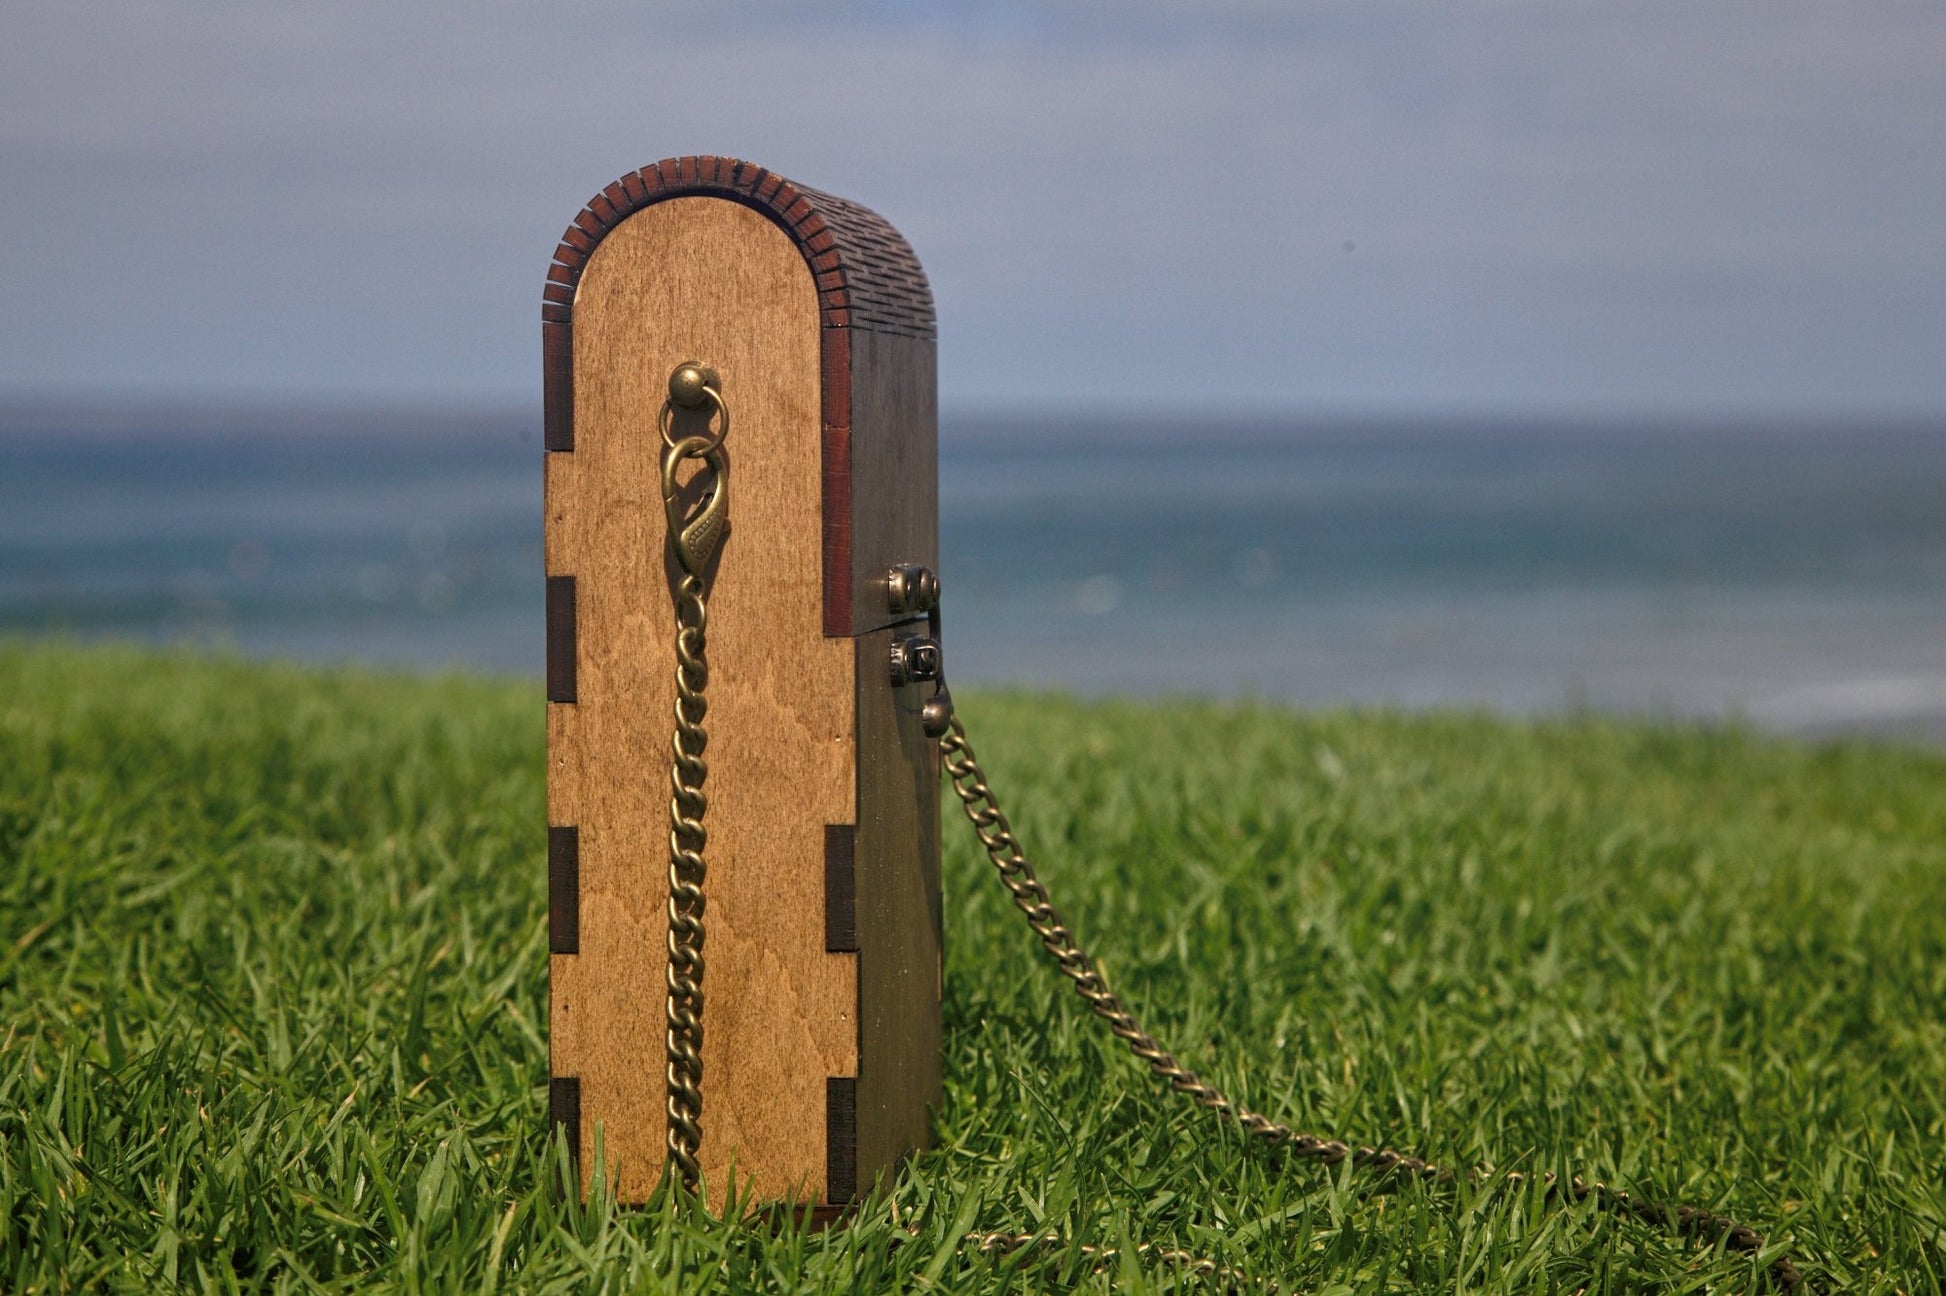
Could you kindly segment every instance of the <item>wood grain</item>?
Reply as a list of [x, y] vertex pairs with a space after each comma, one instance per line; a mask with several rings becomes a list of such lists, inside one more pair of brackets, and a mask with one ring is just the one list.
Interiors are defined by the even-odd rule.
[[882, 629], [855, 639], [858, 662], [859, 817], [855, 849], [860, 1039], [857, 1098], [859, 1188], [868, 1189], [906, 1153], [930, 1144], [930, 1114], [940, 1101], [940, 1003], [942, 956], [937, 743], [922, 732], [920, 709], [933, 688], [929, 682], [890, 688], [887, 669], [892, 637], [912, 631], [912, 626]]
[[928, 338], [853, 330], [851, 398], [852, 602], [857, 649], [858, 813], [855, 847], [861, 1038], [857, 1105], [859, 1188], [864, 1191], [904, 1153], [930, 1143], [930, 1112], [940, 1101], [942, 921], [939, 867], [939, 774], [937, 744], [924, 734], [918, 713], [934, 685], [920, 682], [891, 689], [888, 672], [892, 637], [922, 631], [925, 623], [892, 630], [883, 573], [897, 562], [938, 566], [935, 342]]
[[820, 293], [794, 239], [752, 207], [709, 197], [676, 197], [647, 207], [607, 230], [586, 260], [573, 304], [573, 453], [547, 455], [547, 571], [576, 577], [576, 703], [549, 707], [549, 822], [579, 826], [580, 953], [551, 959], [551, 1070], [579, 1078], [585, 1176], [597, 1124], [622, 1199], [643, 1199], [661, 1174], [664, 1142], [663, 1045], [669, 740], [673, 699], [673, 610], [658, 489], [658, 418], [671, 368], [694, 357], [716, 366], [734, 419], [728, 443], [730, 528], [710, 597], [709, 796], [702, 1165], [712, 1201], [722, 1203], [733, 1159], [741, 1188], [760, 1199], [816, 1201], [827, 1181], [827, 1079], [858, 1075], [857, 956], [824, 950], [824, 826], [855, 821], [855, 646], [823, 635]]
[[573, 331], [578, 286], [591, 256], [605, 236], [634, 213], [681, 196], [714, 196], [743, 204], [775, 223], [798, 247], [814, 279], [823, 334], [824, 409], [826, 457], [825, 628], [832, 635], [857, 634], [872, 626], [856, 621], [855, 612], [870, 618], [870, 606], [853, 604], [853, 578], [859, 569], [851, 549], [850, 451], [852, 366], [848, 348], [854, 335], [895, 336], [922, 342], [929, 366], [937, 323], [929, 283], [911, 247], [892, 225], [867, 207], [793, 182], [748, 161], [707, 155], [672, 158], [630, 173], [606, 187], [579, 212], [557, 246], [542, 295], [545, 440], [550, 451], [574, 448], [575, 375]]
[[894, 563], [920, 563], [938, 570], [937, 483], [936, 343], [928, 339], [852, 330], [849, 347], [852, 369], [848, 472], [851, 507], [851, 634], [861, 635], [891, 623], [883, 575]]
[[922, 269], [899, 233], [871, 211], [734, 159], [691, 156], [629, 173], [592, 200], [563, 237], [543, 295], [549, 602], [549, 806], [552, 903], [551, 1046], [557, 1108], [591, 1177], [597, 1128], [620, 1197], [639, 1201], [662, 1173], [667, 759], [672, 700], [673, 570], [663, 555], [656, 420], [670, 368], [693, 357], [718, 367], [733, 414], [729, 532], [711, 598], [710, 832], [704, 1026], [703, 1171], [719, 1205], [734, 1161], [741, 1190], [827, 1220], [913, 1148], [925, 1145], [939, 1092], [938, 754], [917, 720], [930, 684], [891, 689], [883, 569], [897, 562], [937, 563], [934, 309]]

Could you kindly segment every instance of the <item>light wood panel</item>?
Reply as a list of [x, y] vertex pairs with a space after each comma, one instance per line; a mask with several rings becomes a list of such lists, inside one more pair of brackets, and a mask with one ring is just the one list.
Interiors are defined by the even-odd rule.
[[658, 477], [661, 444], [656, 422], [672, 367], [692, 357], [716, 366], [733, 420], [729, 441], [729, 531], [709, 600], [709, 796], [702, 1163], [712, 1199], [721, 1204], [733, 1153], [742, 1187], [761, 1199], [821, 1200], [827, 1173], [827, 1079], [858, 1075], [857, 955], [824, 950], [824, 826], [855, 821], [855, 645], [822, 635], [821, 393], [819, 291], [794, 241], [757, 210], [718, 198], [678, 197], [644, 208], [607, 233], [588, 259], [573, 300], [573, 450], [547, 456], [547, 572], [576, 577], [576, 702], [549, 705], [549, 822], [578, 827], [579, 953], [552, 957], [550, 1045], [553, 1074], [579, 1079], [582, 1173], [592, 1174], [596, 1130], [623, 1199], [641, 1199], [661, 1175], [665, 1134], [663, 1017], [666, 965], [666, 876], [674, 618]]
[[816, 1204], [825, 1219], [927, 1139], [939, 1091], [938, 751], [918, 722], [930, 684], [891, 689], [887, 674], [891, 630], [882, 574], [892, 563], [936, 563], [935, 347], [930, 289], [908, 244], [874, 212], [731, 158], [670, 159], [621, 178], [579, 213], [556, 252], [543, 303], [548, 463], [549, 784], [553, 1111], [591, 1174], [598, 1135], [623, 1200], [641, 1199], [656, 1185], [664, 1155], [663, 1033], [667, 803], [675, 571], [664, 556], [657, 422], [669, 369], [692, 356], [718, 367], [732, 409], [729, 532], [711, 601], [710, 784], [702, 1162], [719, 1205], [732, 1160], [751, 1199]]

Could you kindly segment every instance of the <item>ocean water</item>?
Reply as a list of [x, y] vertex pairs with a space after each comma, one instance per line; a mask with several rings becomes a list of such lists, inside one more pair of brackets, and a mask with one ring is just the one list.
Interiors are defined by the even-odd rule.
[[[1946, 427], [1080, 422], [949, 420], [941, 435], [941, 527], [948, 675], [957, 682], [1015, 683], [1096, 693], [1246, 695], [1322, 704], [1489, 708], [1514, 714], [1580, 709], [1744, 720], [1804, 734], [1860, 728], [1938, 740], [1946, 735]], [[542, 661], [540, 447], [531, 416], [122, 413], [111, 420], [56, 410], [0, 416], [0, 634], [136, 638], [259, 655], [539, 675]]]

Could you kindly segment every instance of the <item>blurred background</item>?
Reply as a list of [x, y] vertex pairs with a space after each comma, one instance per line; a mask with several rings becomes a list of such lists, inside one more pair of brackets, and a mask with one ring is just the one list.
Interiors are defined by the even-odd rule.
[[586, 198], [624, 171], [681, 152], [733, 154], [877, 208], [913, 241], [939, 301], [943, 550], [949, 667], [955, 682], [1533, 712], [1575, 709], [1739, 719], [1802, 734], [1863, 730], [1946, 741], [1946, 11], [1932, 1], [1853, 7], [1780, 0], [1567, 7], [1524, 3], [1038, 3], [433, 6], [318, 0], [300, 7], [12, 0], [0, 34], [0, 634], [134, 638], [301, 659], [540, 673], [540, 286], [556, 239]]

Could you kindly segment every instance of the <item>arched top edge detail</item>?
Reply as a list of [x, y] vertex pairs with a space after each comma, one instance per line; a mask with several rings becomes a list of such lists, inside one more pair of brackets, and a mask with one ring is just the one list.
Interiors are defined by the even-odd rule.
[[928, 339], [936, 338], [936, 318], [929, 284], [912, 248], [893, 226], [867, 207], [794, 183], [745, 160], [704, 155], [667, 159], [623, 176], [591, 199], [564, 234], [549, 268], [542, 306], [543, 324], [571, 326], [574, 295], [583, 269], [601, 239], [630, 215], [668, 198], [709, 195], [743, 203], [770, 218], [794, 240], [812, 271], [819, 294], [821, 321], [826, 328], [849, 328]]

